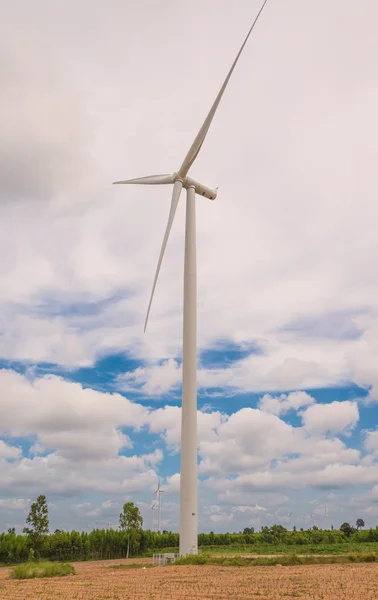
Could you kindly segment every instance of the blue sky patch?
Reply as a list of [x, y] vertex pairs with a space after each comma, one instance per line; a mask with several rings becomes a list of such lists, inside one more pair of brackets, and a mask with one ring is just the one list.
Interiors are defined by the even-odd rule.
[[261, 350], [257, 344], [249, 343], [238, 344], [234, 342], [226, 340], [219, 340], [217, 343], [203, 350], [199, 354], [199, 367], [208, 369], [217, 368], [226, 368], [235, 362], [243, 359], [252, 354], [261, 354]]

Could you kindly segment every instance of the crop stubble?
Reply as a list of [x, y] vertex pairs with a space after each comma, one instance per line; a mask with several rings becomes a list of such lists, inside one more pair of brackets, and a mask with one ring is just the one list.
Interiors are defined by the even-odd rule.
[[378, 564], [354, 564], [281, 567], [229, 567], [207, 566], [170, 566], [151, 569], [113, 569], [112, 566], [129, 562], [151, 562], [143, 559], [129, 561], [122, 560], [75, 563], [76, 575], [53, 579], [19, 581], [7, 579], [10, 571], [5, 568], [0, 569], [0, 600], [189, 600], [252, 600], [256, 599], [275, 600], [298, 598], [313, 600], [369, 600], [378, 598]]

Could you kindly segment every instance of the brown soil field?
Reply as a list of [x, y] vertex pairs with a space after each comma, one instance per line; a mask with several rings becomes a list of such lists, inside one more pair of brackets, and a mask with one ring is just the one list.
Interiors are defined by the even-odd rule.
[[77, 575], [58, 578], [27, 580], [8, 580], [10, 569], [0, 568], [0, 600], [184, 600], [253, 600], [257, 599], [274, 600], [301, 598], [305, 600], [363, 600], [378, 599], [378, 564], [353, 564], [280, 567], [167, 566], [148, 569], [113, 569], [114, 565], [125, 564], [129, 562], [148, 563], [150, 559], [133, 559], [80, 563], [74, 563]]

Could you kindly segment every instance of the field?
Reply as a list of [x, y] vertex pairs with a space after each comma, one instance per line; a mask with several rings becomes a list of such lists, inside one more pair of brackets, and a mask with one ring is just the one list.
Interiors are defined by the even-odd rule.
[[0, 568], [0, 600], [180, 600], [184, 599], [199, 600], [263, 600], [277, 600], [299, 598], [306, 600], [369, 600], [378, 598], [378, 569], [376, 564], [357, 564], [257, 567], [187, 566], [172, 566], [143, 569], [115, 568], [120, 564], [136, 563], [141, 566], [151, 563], [149, 559], [131, 559], [127, 560], [102, 561], [86, 563], [74, 563], [77, 575], [41, 580], [26, 580], [20, 581], [8, 579], [10, 568]]

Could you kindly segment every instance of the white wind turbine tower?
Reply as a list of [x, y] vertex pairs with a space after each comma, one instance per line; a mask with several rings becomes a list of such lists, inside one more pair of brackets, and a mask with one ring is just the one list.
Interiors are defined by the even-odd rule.
[[146, 316], [144, 331], [146, 329], [157, 280], [182, 189], [187, 189], [185, 240], [184, 281], [182, 384], [181, 447], [180, 482], [180, 555], [198, 554], [198, 487], [197, 464], [197, 393], [196, 378], [197, 360], [196, 353], [197, 319], [196, 235], [195, 214], [195, 195], [197, 194], [211, 200], [216, 199], [217, 191], [209, 188], [188, 176], [189, 170], [198, 155], [225, 90], [240, 56], [267, 2], [264, 1], [203, 124], [178, 171], [172, 174], [147, 176], [142, 178], [113, 182], [117, 184], [138, 184], [151, 185], [174, 184], [168, 220], [159, 257]]
[[152, 533], [154, 530], [154, 511], [156, 506], [156, 502], [154, 502], [151, 506], [150, 508], [152, 512]]
[[[158, 480], [158, 485], [156, 491], [155, 490], [158, 506], [158, 533], [161, 533], [160, 527], [161, 517], [161, 493], [164, 493], [164, 489], [163, 491], [160, 487], [160, 477]], [[156, 502], [154, 505], [155, 506]]]

